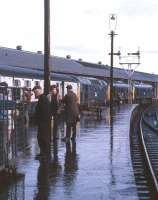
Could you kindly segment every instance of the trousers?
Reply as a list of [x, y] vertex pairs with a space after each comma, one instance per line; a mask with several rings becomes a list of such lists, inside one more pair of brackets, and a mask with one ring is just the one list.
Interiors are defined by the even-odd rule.
[[76, 123], [78, 122], [74, 121], [76, 122], [66, 122], [66, 137], [69, 138], [71, 137], [71, 130], [72, 132], [72, 139], [75, 139], [76, 137]]
[[40, 154], [43, 155], [48, 156], [50, 155], [50, 151], [51, 135], [51, 123], [49, 122], [44, 122], [46, 123], [41, 122], [43, 123], [38, 124], [38, 132], [37, 137], [38, 143], [40, 150]]

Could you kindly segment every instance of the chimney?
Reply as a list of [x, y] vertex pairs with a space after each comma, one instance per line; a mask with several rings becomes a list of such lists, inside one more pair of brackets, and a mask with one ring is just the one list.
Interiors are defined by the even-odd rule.
[[71, 59], [71, 56], [69, 55], [66, 56], [67, 59]]
[[21, 45], [17, 45], [16, 48], [18, 50], [22, 50], [22, 46]]

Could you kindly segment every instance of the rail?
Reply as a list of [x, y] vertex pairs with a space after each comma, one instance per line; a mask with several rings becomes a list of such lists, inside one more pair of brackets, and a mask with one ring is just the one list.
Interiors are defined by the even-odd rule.
[[144, 137], [143, 130], [144, 114], [146, 111], [144, 112], [143, 113], [140, 120], [140, 133], [141, 143], [145, 159], [147, 167], [149, 171], [148, 171], [150, 175], [152, 182], [152, 184], [154, 188], [155, 193], [158, 197], [158, 183], [157, 178], [154, 171], [150, 158], [150, 156], [149, 156], [147, 148]]

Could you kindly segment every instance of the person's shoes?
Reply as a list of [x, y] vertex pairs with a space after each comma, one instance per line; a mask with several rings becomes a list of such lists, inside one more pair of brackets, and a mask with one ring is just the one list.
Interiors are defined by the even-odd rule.
[[45, 155], [41, 156], [39, 160], [40, 162], [44, 162], [48, 163], [49, 159], [49, 157], [47, 156], [43, 156]]
[[42, 154], [44, 155], [40, 156], [39, 160], [40, 162], [44, 162], [49, 163], [50, 162], [52, 158], [51, 159], [51, 155], [47, 154]]
[[60, 139], [56, 136], [54, 138], [53, 136], [53, 141]]
[[62, 140], [62, 141], [67, 142], [71, 141], [70, 140], [70, 138], [68, 137], [64, 137]]
[[35, 156], [35, 160], [39, 160], [41, 158], [41, 154], [40, 153]]
[[71, 138], [72, 141], [76, 141], [76, 138], [74, 137]]

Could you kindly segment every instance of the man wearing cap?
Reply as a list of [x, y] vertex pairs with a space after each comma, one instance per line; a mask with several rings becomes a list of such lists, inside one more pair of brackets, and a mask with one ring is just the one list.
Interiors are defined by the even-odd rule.
[[[66, 128], [66, 138], [65, 138], [67, 142], [70, 138], [73, 140], [77, 139], [76, 138], [76, 125], [79, 113], [79, 110], [77, 97], [75, 93], [74, 93], [72, 89], [72, 85], [67, 85], [67, 93], [63, 98], [63, 100], [62, 100], [65, 105], [65, 112]], [[72, 130], [72, 138], [71, 135], [71, 128]]]
[[51, 85], [50, 88], [50, 94], [47, 95], [48, 98], [50, 102], [51, 110], [51, 115], [53, 118], [53, 141], [57, 139], [57, 132], [59, 120], [58, 111], [61, 100], [61, 98], [59, 94], [57, 85]]
[[47, 97], [43, 94], [42, 89], [40, 86], [35, 86], [33, 89], [34, 95], [35, 93], [35, 98], [38, 98], [38, 102], [36, 106], [35, 115], [35, 120], [38, 126], [38, 133], [37, 138], [40, 150], [40, 154], [37, 155], [36, 158], [46, 159], [49, 158], [50, 154], [50, 148], [51, 130], [51, 120], [50, 107], [50, 103]]

